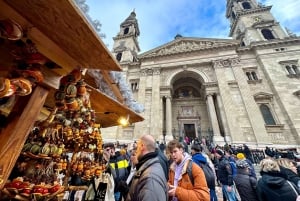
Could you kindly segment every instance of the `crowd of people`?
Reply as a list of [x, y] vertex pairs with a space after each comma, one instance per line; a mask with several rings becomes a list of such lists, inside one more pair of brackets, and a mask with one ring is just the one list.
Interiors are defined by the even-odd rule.
[[[140, 139], [133, 143], [132, 147], [124, 151], [116, 151], [116, 145], [112, 143], [108, 143], [104, 144], [104, 155], [107, 161], [110, 172], [114, 180], [114, 201], [164, 201], [197, 201], [258, 201], [295, 200], [299, 197], [300, 191], [300, 179], [296, 161], [289, 158], [277, 157], [272, 157], [267, 154], [260, 158], [259, 169], [259, 176], [255, 170], [255, 166], [257, 162], [250, 150], [245, 144], [241, 147], [233, 147], [229, 145], [212, 147], [207, 146], [206, 142], [197, 140], [190, 141], [187, 149], [187, 143], [176, 139], [172, 140], [166, 144], [157, 142], [151, 135], [143, 135]], [[221, 198], [216, 192], [216, 185], [222, 190]], [[100, 200], [96, 196], [94, 200]]]

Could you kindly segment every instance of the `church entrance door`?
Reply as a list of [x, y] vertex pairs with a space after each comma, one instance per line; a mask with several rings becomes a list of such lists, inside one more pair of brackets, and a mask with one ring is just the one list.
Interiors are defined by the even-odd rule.
[[184, 124], [184, 132], [185, 136], [189, 137], [190, 139], [194, 139], [196, 136], [195, 124]]

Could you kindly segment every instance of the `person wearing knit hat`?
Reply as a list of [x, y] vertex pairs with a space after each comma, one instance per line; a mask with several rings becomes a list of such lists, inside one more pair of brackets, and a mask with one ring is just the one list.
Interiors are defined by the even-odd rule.
[[[110, 170], [114, 180], [114, 183], [118, 185], [115, 186], [114, 193], [114, 197], [116, 201], [118, 201], [122, 200], [121, 186], [126, 180], [129, 174], [129, 172], [128, 168], [129, 164], [127, 159], [125, 155], [121, 155], [120, 152], [116, 152], [115, 144], [111, 142], [110, 142], [103, 144], [103, 155], [105, 160], [107, 160], [109, 170]], [[121, 164], [123, 165], [118, 165]]]
[[112, 148], [114, 149], [115, 147], [114, 143], [110, 142], [107, 142], [109, 143], [106, 143], [103, 145], [103, 149], [109, 148], [113, 149]]
[[224, 151], [220, 149], [216, 149], [215, 153], [221, 156], [224, 156]]
[[245, 155], [242, 153], [238, 153], [237, 156], [238, 159], [240, 160], [245, 159]]
[[242, 169], [246, 168], [250, 168], [250, 166], [247, 162], [246, 160], [238, 160], [236, 163], [237, 168]]
[[243, 160], [239, 160], [236, 162], [237, 172], [236, 176], [234, 178], [235, 185], [238, 192], [240, 196], [241, 200], [254, 201], [255, 201], [259, 200], [256, 193], [256, 186], [257, 182], [256, 178], [249, 175], [250, 167], [250, 166], [244, 158]]
[[247, 159], [243, 153], [238, 153], [237, 156], [237, 163], [240, 162], [244, 161], [249, 164], [250, 173], [250, 177], [251, 176], [255, 178], [256, 178], [256, 175], [254, 167], [252, 163], [249, 159]]
[[198, 144], [194, 143], [193, 145], [192, 143], [191, 150], [194, 150], [196, 152], [202, 152], [202, 148], [200, 144]]

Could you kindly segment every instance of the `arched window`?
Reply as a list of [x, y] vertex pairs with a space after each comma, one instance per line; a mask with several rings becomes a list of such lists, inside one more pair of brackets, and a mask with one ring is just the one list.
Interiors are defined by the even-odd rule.
[[242, 47], [246, 46], [242, 37], [240, 44], [241, 48]]
[[274, 35], [272, 33], [269, 29], [262, 29], [261, 32], [263, 34], [264, 38], [268, 40], [275, 39]]
[[246, 72], [246, 74], [248, 78], [248, 80], [252, 80], [252, 78], [250, 72]]
[[235, 21], [236, 17], [236, 16], [234, 12], [232, 10], [232, 17]]
[[127, 26], [124, 30], [124, 35], [128, 34], [129, 30], [129, 28]]
[[258, 80], [258, 78], [255, 72], [251, 72], [252, 77], [254, 80]]
[[118, 53], [116, 57], [117, 61], [121, 61], [122, 55], [121, 51], [120, 53]]
[[276, 125], [275, 121], [269, 107], [267, 105], [263, 104], [261, 105], [260, 106], [260, 110], [261, 112], [266, 125]]
[[300, 73], [298, 66], [294, 65], [292, 65], [293, 71], [296, 72], [294, 73], [299, 75]]
[[288, 74], [293, 75], [291, 74], [295, 74], [292, 69], [289, 65], [286, 65], [286, 69], [288, 72]]
[[251, 9], [251, 6], [249, 2], [243, 2], [242, 5], [244, 9]]

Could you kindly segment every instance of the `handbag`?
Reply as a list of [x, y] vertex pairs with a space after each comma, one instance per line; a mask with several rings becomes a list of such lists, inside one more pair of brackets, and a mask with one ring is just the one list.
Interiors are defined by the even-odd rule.
[[293, 185], [288, 181], [287, 182], [291, 187], [296, 195], [297, 196], [296, 201], [300, 201], [300, 196]]

